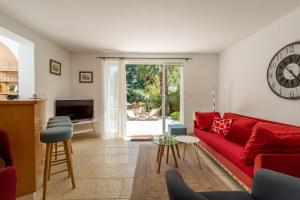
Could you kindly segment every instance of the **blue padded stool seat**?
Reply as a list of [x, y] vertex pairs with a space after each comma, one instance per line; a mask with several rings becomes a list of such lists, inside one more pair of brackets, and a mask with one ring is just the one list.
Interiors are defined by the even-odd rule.
[[69, 119], [65, 119], [61, 118], [63, 119], [54, 119], [50, 120], [49, 118], [48, 123], [48, 124], [62, 122], [67, 122], [71, 123], [71, 120]]
[[168, 133], [171, 135], [176, 135], [174, 136], [183, 135], [187, 135], [187, 128], [182, 124], [170, 124], [172, 125], [168, 125]]
[[72, 123], [68, 122], [58, 122], [56, 123], [51, 123], [47, 125], [47, 128], [60, 127], [71, 127], [72, 129], [72, 126], [73, 128]]
[[67, 140], [71, 138], [72, 137], [72, 133], [73, 129], [69, 127], [52, 127], [54, 128], [49, 128], [41, 132], [40, 138], [41, 142], [46, 143], [53, 143], [62, 142]]
[[68, 116], [56, 116], [49, 118], [49, 120], [60, 119], [69, 119], [70, 121], [70, 117]]

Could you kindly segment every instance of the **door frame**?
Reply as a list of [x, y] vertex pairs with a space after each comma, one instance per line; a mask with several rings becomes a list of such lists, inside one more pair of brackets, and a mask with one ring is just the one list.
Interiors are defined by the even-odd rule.
[[183, 124], [184, 124], [184, 69], [183, 71], [184, 65], [185, 65], [183, 61], [177, 61], [179, 62], [173, 61], [157, 60], [142, 60], [144, 61], [138, 60], [125, 60], [125, 66], [129, 64], [131, 64], [135, 65], [139, 64], [143, 65], [152, 64], [160, 65], [162, 67], [163, 73], [163, 78], [162, 76], [163, 81], [162, 86], [163, 86], [162, 91], [164, 96], [162, 98], [162, 118], [163, 122], [162, 127], [162, 133], [165, 134], [166, 134], [165, 127], [166, 129], [165, 100], [165, 84], [167, 84], [166, 81], [166, 71], [165, 69], [167, 65], [178, 65], [182, 66], [180, 68], [180, 123]]

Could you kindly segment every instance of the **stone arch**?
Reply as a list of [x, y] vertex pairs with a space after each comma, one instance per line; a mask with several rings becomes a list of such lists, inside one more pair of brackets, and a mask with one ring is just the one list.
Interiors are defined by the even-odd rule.
[[10, 49], [4, 44], [0, 41], [0, 66], [13, 66], [18, 67], [18, 62], [16, 57]]
[[0, 40], [0, 98], [1, 100], [5, 99], [10, 95], [17, 97], [18, 93], [18, 61], [16, 57], [12, 51], [3, 43]]

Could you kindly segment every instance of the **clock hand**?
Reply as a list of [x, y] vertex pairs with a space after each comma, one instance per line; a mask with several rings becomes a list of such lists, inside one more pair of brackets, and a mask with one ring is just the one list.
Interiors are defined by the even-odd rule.
[[300, 79], [294, 74], [292, 70], [288, 69], [285, 65], [284, 68], [289, 71], [292, 75], [292, 77], [293, 75], [295, 79], [300, 83]]

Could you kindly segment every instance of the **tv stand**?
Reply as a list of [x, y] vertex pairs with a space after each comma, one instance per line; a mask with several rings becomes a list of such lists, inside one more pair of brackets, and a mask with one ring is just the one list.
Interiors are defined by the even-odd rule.
[[92, 119], [86, 119], [84, 120], [76, 120], [72, 121], [73, 128], [74, 128], [73, 134], [77, 134], [84, 133], [92, 132], [95, 136], [96, 138], [97, 136], [97, 134], [95, 129], [95, 125], [94, 123], [98, 122], [98, 120]]

